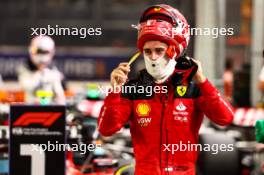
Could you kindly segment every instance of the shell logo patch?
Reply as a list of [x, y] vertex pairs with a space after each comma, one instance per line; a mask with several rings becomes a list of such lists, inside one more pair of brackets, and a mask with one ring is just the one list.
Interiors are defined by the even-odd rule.
[[141, 117], [148, 116], [149, 116], [149, 114], [151, 110], [151, 108], [149, 104], [145, 103], [139, 103], [136, 108], [136, 113], [137, 111], [138, 116], [143, 116]]
[[181, 97], [184, 96], [187, 91], [187, 86], [177, 86], [177, 89], [176, 90], [180, 97], [181, 95]]

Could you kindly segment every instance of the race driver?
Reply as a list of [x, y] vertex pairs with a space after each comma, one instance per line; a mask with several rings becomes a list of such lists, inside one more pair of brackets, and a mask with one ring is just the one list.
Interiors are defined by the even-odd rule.
[[208, 80], [203, 73], [201, 63], [195, 60], [188, 58], [183, 54], [186, 49], [189, 41], [189, 27], [187, 21], [179, 11], [168, 5], [161, 4], [152, 6], [145, 10], [138, 25], [138, 36], [137, 47], [143, 53], [146, 69], [142, 70], [136, 79], [127, 81], [127, 76], [130, 71], [130, 67], [128, 63], [121, 63], [111, 74], [111, 83], [113, 87], [116, 86], [150, 86], [154, 87], [165, 86], [169, 90], [165, 93], [153, 93], [150, 97], [143, 93], [111, 92], [106, 98], [103, 105], [98, 122], [99, 132], [105, 136], [109, 136], [115, 133], [121, 129], [123, 125], [129, 122], [135, 157], [135, 175], [195, 175], [195, 164], [197, 157], [197, 151], [178, 151], [172, 152], [171, 147], [167, 150], [170, 144], [177, 144], [181, 143], [190, 144], [198, 144], [198, 133], [205, 114], [210, 120], [220, 125], [227, 125], [231, 123], [233, 119], [233, 110], [229, 103], [224, 100], [220, 95], [218, 91]]
[[51, 37], [43, 35], [38, 36], [34, 37], [31, 41], [29, 48], [29, 53], [30, 57], [26, 60], [25, 64], [21, 65], [18, 69], [18, 77], [19, 83], [22, 88], [25, 92], [25, 102], [28, 104], [41, 104], [41, 101], [48, 101], [44, 103], [52, 104], [56, 104], [65, 105], [65, 99], [64, 90], [62, 85], [63, 75], [57, 68], [57, 67], [52, 64], [55, 51], [55, 42]]

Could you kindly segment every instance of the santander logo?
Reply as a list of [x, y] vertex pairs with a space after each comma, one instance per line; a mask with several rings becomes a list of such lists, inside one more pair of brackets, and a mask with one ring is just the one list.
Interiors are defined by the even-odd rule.
[[185, 111], [186, 110], [186, 106], [184, 106], [184, 105], [181, 101], [176, 107], [177, 110], [180, 111]]

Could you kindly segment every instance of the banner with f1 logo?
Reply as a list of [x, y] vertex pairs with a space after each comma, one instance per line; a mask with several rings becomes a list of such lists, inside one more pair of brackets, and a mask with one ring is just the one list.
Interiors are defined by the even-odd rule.
[[65, 144], [65, 106], [39, 106], [19, 105], [15, 105], [11, 106], [10, 121], [10, 132], [9, 155], [9, 175], [49, 175], [53, 174], [60, 175], [65, 175], [65, 152], [61, 150], [55, 149], [56, 146]]

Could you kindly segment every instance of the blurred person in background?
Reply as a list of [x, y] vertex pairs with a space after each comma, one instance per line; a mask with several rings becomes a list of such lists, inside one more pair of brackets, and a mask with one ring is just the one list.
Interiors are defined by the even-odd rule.
[[[195, 175], [195, 163], [197, 158], [198, 152], [193, 150], [177, 151], [172, 152], [170, 145], [175, 144], [179, 146], [180, 142], [187, 144], [197, 144], [198, 140], [199, 130], [203, 120], [204, 114], [214, 122], [220, 125], [227, 125], [231, 123], [233, 119], [233, 111], [231, 105], [222, 98], [217, 90], [208, 80], [203, 73], [201, 63], [184, 55], [189, 41], [189, 26], [185, 18], [179, 11], [168, 5], [162, 4], [149, 7], [143, 14], [138, 25], [138, 36], [137, 47], [143, 53], [146, 69], [141, 70], [137, 79], [127, 81], [127, 76], [130, 71], [130, 65], [127, 63], [120, 63], [118, 67], [112, 71], [110, 80], [113, 87], [117, 86], [129, 87], [133, 86], [137, 88], [141, 87], [166, 87], [167, 92], [156, 92], [149, 96], [146, 92], [146, 88], [144, 93], [114, 92], [109, 93], [104, 102], [98, 121], [98, 128], [100, 133], [105, 136], [109, 136], [117, 132], [128, 122], [130, 123], [130, 128], [133, 145], [136, 164], [135, 171], [135, 175], [159, 175], [163, 174], [178, 175]], [[172, 36], [173, 29], [175, 32]]]
[[19, 83], [25, 92], [25, 102], [29, 104], [61, 104], [61, 105], [65, 104], [65, 99], [64, 90], [62, 85], [63, 75], [57, 68], [56, 66], [52, 64], [53, 59], [55, 52], [55, 43], [53, 39], [48, 36], [41, 35], [33, 38], [31, 41], [29, 48], [29, 57], [26, 61], [24, 65], [20, 66], [18, 69], [18, 77]]
[[227, 58], [226, 60], [225, 69], [223, 76], [224, 86], [224, 95], [228, 101], [232, 103], [233, 101], [233, 83], [234, 79], [233, 64], [233, 60], [231, 58]]
[[[261, 98], [259, 102], [258, 106], [264, 107], [264, 66], [263, 66], [260, 72], [259, 77], [258, 87], [261, 93]], [[264, 49], [262, 53], [263, 61], [264, 63]]]

